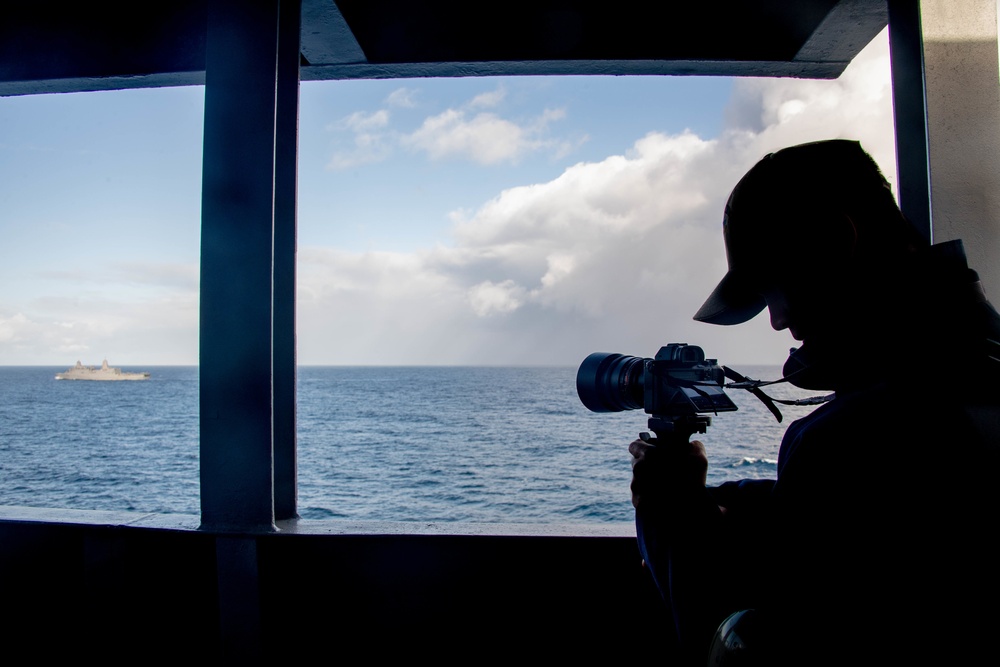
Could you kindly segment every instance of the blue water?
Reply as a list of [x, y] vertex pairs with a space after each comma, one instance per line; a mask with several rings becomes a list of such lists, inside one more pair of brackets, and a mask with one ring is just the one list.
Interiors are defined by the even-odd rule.
[[[583, 407], [575, 392], [575, 367], [300, 367], [297, 387], [298, 504], [301, 517], [397, 521], [548, 523], [631, 522], [629, 442], [647, 427], [643, 411], [595, 414]], [[0, 505], [199, 514], [198, 367], [124, 367], [152, 372], [150, 380], [138, 382], [84, 382], [53, 379], [65, 367], [0, 367]], [[717, 415], [704, 436], [710, 459], [709, 482], [774, 476], [778, 444], [785, 425], [813, 408], [781, 407], [786, 420], [781, 425], [750, 393], [728, 390], [739, 411]], [[753, 378], [778, 378], [778, 367], [737, 368]], [[783, 384], [767, 389], [777, 398], [806, 395]]]

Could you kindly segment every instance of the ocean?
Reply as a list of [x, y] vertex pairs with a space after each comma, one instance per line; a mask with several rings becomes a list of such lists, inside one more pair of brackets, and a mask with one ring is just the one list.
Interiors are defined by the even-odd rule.
[[[575, 391], [576, 367], [299, 367], [297, 403], [298, 509], [304, 519], [502, 523], [631, 523], [629, 442], [647, 427], [643, 410], [596, 414], [583, 407]], [[0, 505], [53, 508], [199, 514], [198, 367], [123, 367], [123, 371], [151, 371], [150, 380], [135, 382], [56, 381], [53, 377], [66, 367], [0, 367]], [[782, 424], [748, 391], [728, 389], [739, 410], [715, 415], [706, 434], [696, 436], [706, 444], [710, 463], [709, 482], [774, 477], [779, 440], [788, 423], [815, 408], [781, 405]], [[736, 367], [741, 373], [760, 380], [780, 377], [780, 367]], [[778, 398], [803, 397], [806, 393], [782, 383], [765, 389]]]

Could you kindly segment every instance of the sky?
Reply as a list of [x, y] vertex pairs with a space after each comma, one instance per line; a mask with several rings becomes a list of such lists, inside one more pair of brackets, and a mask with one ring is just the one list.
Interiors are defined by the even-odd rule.
[[[766, 312], [742, 326], [722, 327], [694, 322], [692, 316], [727, 269], [720, 225], [725, 201], [738, 179], [766, 153], [801, 142], [835, 138], [859, 139], [895, 187], [895, 156], [887, 33], [881, 33], [836, 80], [693, 77], [532, 77], [303, 82], [300, 91], [297, 299], [297, 360], [303, 365], [577, 365], [593, 351], [649, 356], [672, 341], [696, 344], [724, 365], [782, 364], [793, 341], [788, 333], [771, 330]], [[0, 365], [95, 365], [106, 359], [114, 366], [197, 365], [203, 87], [186, 87], [0, 98]]]

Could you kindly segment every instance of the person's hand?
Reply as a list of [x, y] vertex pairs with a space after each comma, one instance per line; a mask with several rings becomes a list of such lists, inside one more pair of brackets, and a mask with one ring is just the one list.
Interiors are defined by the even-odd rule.
[[708, 460], [704, 444], [697, 440], [682, 443], [672, 442], [659, 445], [644, 432], [640, 438], [629, 444], [629, 452], [632, 456], [632, 474], [631, 490], [633, 506], [638, 509], [642, 501], [670, 489], [690, 488], [696, 486], [704, 487], [707, 479]]

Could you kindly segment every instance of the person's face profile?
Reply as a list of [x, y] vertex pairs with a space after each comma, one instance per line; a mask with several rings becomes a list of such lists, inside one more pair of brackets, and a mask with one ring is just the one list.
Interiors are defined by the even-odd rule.
[[776, 331], [787, 330], [796, 341], [805, 342], [812, 339], [834, 336], [853, 317], [850, 307], [850, 282], [847, 278], [849, 264], [820, 239], [799, 239], [799, 246], [792, 240], [772, 246], [772, 251], [761, 255], [759, 264], [748, 278], [752, 289], [764, 298], [772, 328]]

